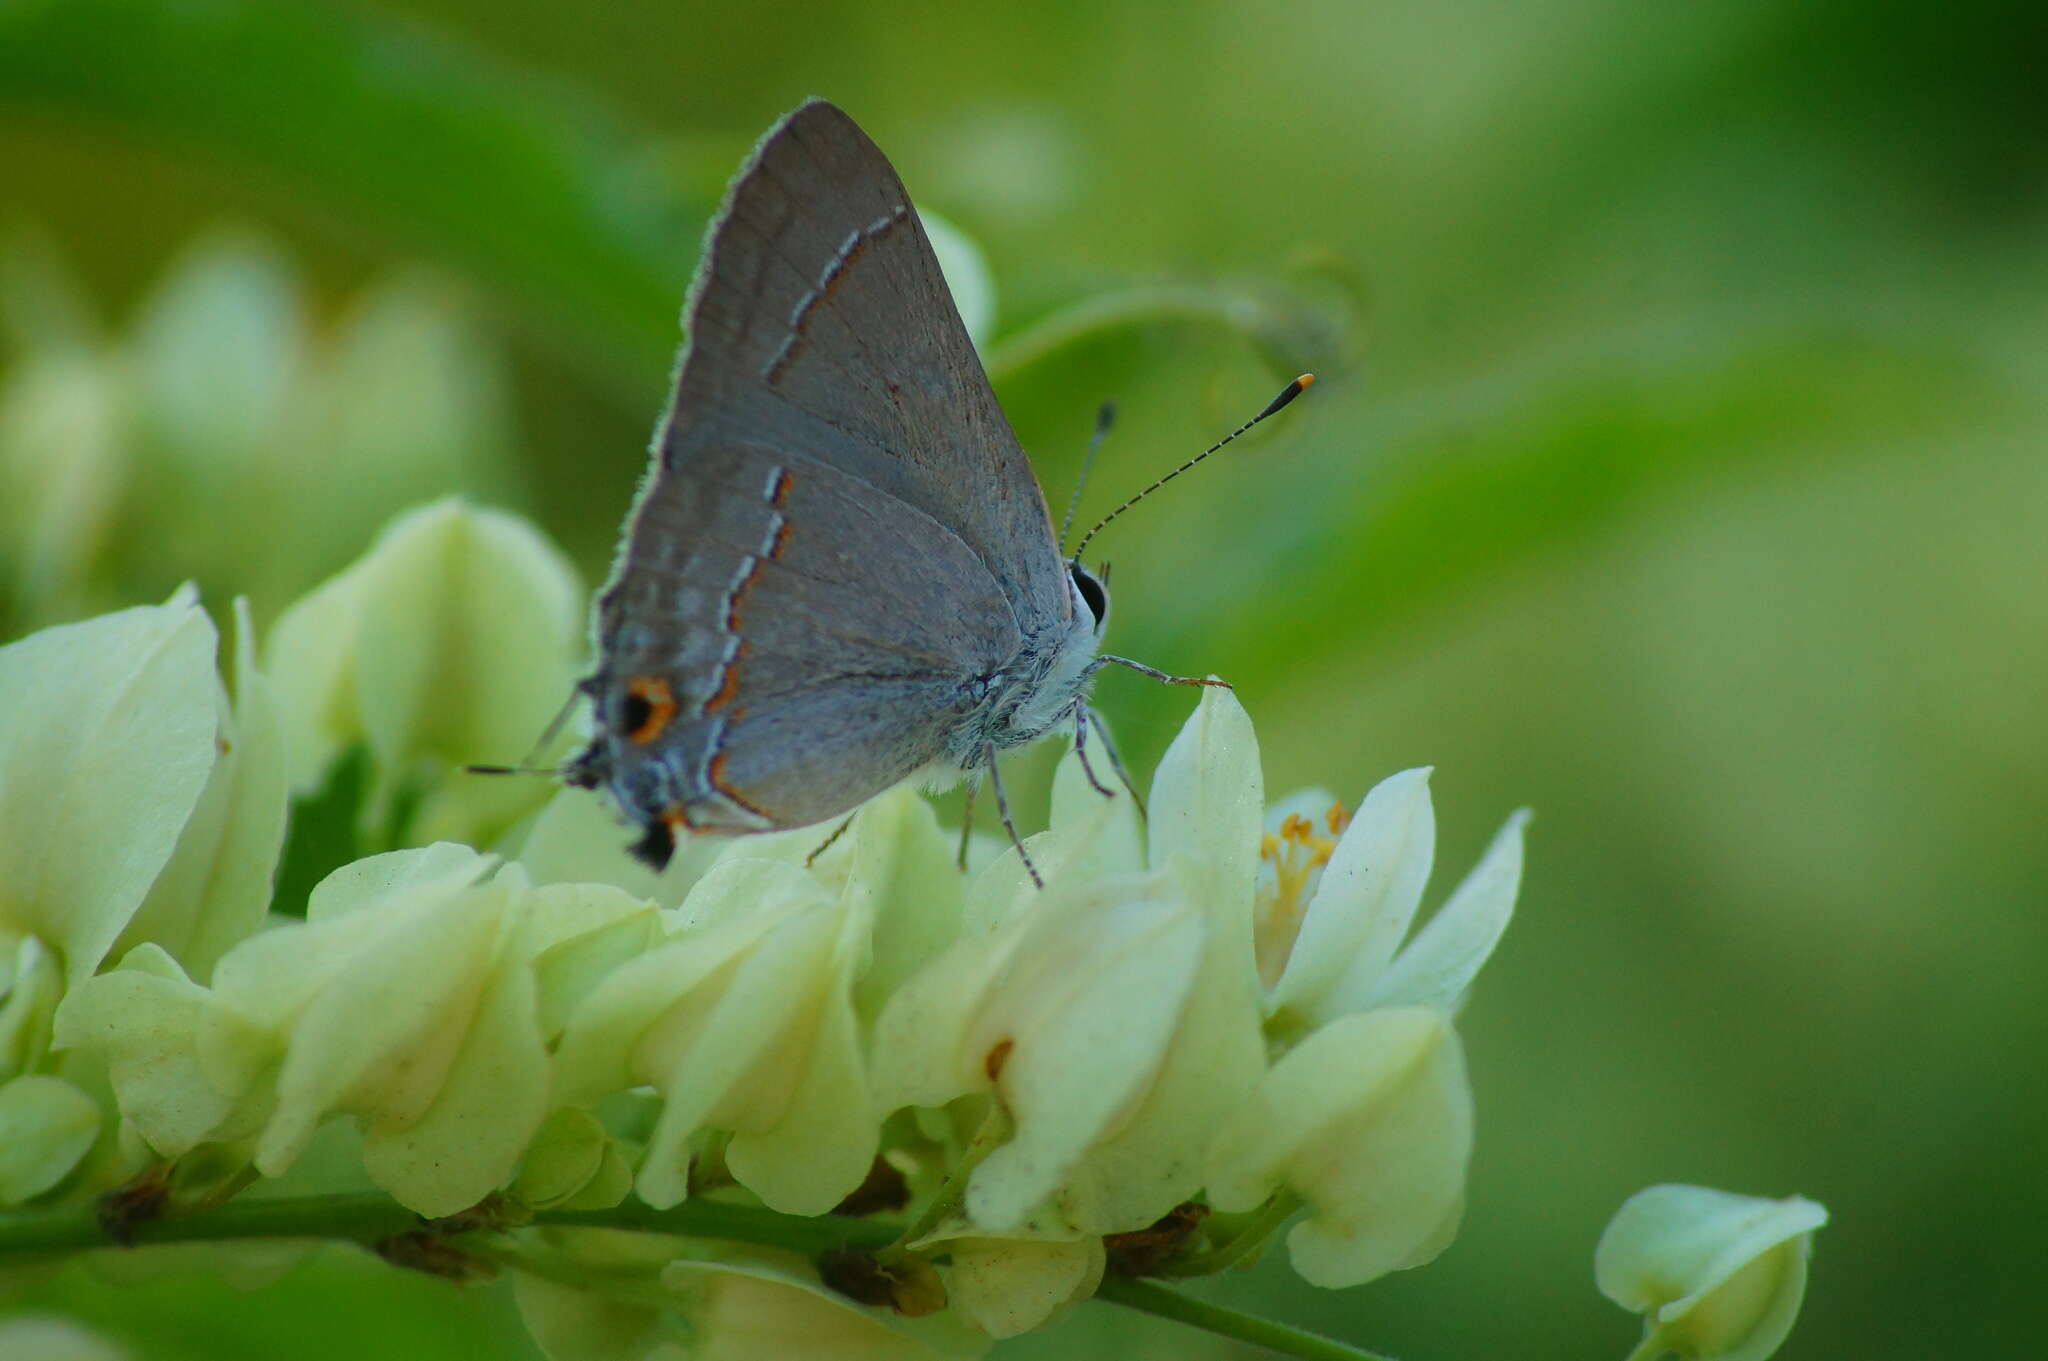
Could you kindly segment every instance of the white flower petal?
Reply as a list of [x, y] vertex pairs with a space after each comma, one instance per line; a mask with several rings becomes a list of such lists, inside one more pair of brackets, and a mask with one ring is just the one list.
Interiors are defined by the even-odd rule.
[[[216, 971], [216, 992], [225, 1004], [284, 1039], [285, 1057], [275, 1077], [277, 1106], [258, 1143], [255, 1164], [268, 1175], [278, 1175], [294, 1161], [327, 1115], [344, 1111], [362, 1116], [367, 1130], [400, 1129], [426, 1116], [455, 1072], [505, 949], [524, 911], [529, 890], [514, 866], [481, 885], [447, 872], [448, 847], [380, 856], [367, 870], [349, 866], [316, 889], [310, 920], [265, 932], [230, 951]], [[380, 886], [371, 901], [348, 901], [358, 889], [334, 886], [337, 878]], [[536, 1052], [541, 1046], [536, 1024], [527, 1041]]]
[[664, 1302], [661, 1274], [678, 1249], [675, 1239], [648, 1234], [587, 1230], [564, 1234], [541, 1231], [535, 1234], [548, 1254], [567, 1266], [573, 1279], [592, 1279], [623, 1287], [612, 1291], [578, 1288], [523, 1271], [512, 1274], [513, 1297], [527, 1330], [549, 1361], [682, 1361], [687, 1354], [673, 1341], [680, 1332], [695, 1331], [703, 1292], [691, 1282], [670, 1288], [673, 1298]]
[[39, 632], [0, 651], [0, 912], [0, 923], [16, 934], [33, 935], [60, 952], [72, 984], [90, 975], [115, 942], [170, 856], [217, 760], [219, 684], [214, 671], [215, 630], [188, 589], [163, 606], [131, 609]]
[[0, 1205], [18, 1204], [53, 1188], [78, 1165], [92, 1147], [100, 1132], [101, 1112], [94, 1100], [70, 1082], [52, 1075], [29, 1074], [0, 1084]]
[[827, 999], [801, 1047], [788, 1100], [765, 1127], [736, 1130], [727, 1146], [726, 1161], [736, 1180], [760, 1197], [769, 1208], [788, 1214], [824, 1214], [859, 1186], [873, 1165], [879, 1142], [878, 1123], [866, 1113], [872, 1104], [853, 1006], [841, 979], [836, 995]]
[[[536, 952], [532, 957], [538, 991], [538, 1015], [543, 1033], [552, 1043], [563, 1035], [569, 1020], [586, 999], [616, 971], [647, 956], [663, 936], [660, 911], [646, 905], [633, 912], [587, 929]], [[627, 1084], [624, 1053], [612, 1055], [606, 1065], [618, 1086]], [[563, 1099], [568, 1099], [568, 1074], [578, 1070], [562, 1065]], [[593, 1074], [586, 1075], [596, 1080], [595, 1095], [611, 1089]], [[559, 887], [596, 887], [550, 885], [538, 891], [544, 895]]]
[[1008, 1338], [1044, 1326], [1075, 1304], [1092, 1296], [1102, 1280], [1107, 1262], [1102, 1238], [1093, 1235], [1071, 1241], [1047, 1242], [991, 1238], [961, 1238], [948, 1243], [952, 1263], [948, 1277], [949, 1306], [956, 1314], [994, 1338]]
[[[564, 787], [555, 793], [526, 827], [509, 839], [505, 848], [526, 870], [536, 884], [591, 882], [612, 884], [642, 898], [654, 896], [657, 873], [629, 853], [630, 835], [601, 800], [582, 788]], [[689, 838], [678, 849], [677, 859], [703, 847], [712, 838]]]
[[1019, 950], [970, 1032], [970, 1052], [993, 1056], [1006, 1041], [1011, 1047], [1001, 1060], [995, 1087], [1017, 1123], [1012, 1138], [975, 1168], [966, 1202], [974, 1222], [996, 1232], [1011, 1227], [1055, 1187], [1088, 1147], [1141, 1099], [1159, 1070], [1200, 964], [1207, 928], [1199, 904], [1187, 899], [1175, 875], [1163, 874], [1096, 881], [1056, 892], [1028, 945]]
[[486, 878], [494, 862], [465, 844], [441, 841], [425, 847], [389, 852], [358, 859], [335, 870], [316, 885], [309, 896], [305, 917], [308, 922], [321, 923], [335, 920], [401, 891], [457, 888]]
[[1788, 1334], [1803, 1299], [1811, 1234], [1827, 1222], [1826, 1208], [1798, 1196], [1774, 1200], [1686, 1185], [1660, 1185], [1641, 1191], [1626, 1201], [1604, 1232], [1594, 1255], [1598, 1289], [1624, 1308], [1645, 1314], [1654, 1332], [1683, 1354], [1722, 1361], [1760, 1361], [1774, 1352]]
[[0, 382], [0, 572], [24, 617], [57, 617], [88, 593], [88, 582], [105, 567], [102, 543], [114, 522], [129, 473], [126, 452], [128, 436], [122, 369], [91, 349], [67, 347], [23, 354]]
[[223, 952], [259, 928], [270, 904], [272, 881], [282, 851], [288, 804], [288, 775], [281, 722], [269, 682], [256, 668], [252, 624], [246, 599], [235, 601], [236, 635], [234, 652], [235, 700], [221, 731], [221, 754], [175, 850], [115, 948], [118, 953], [150, 940], [162, 945], [195, 977], [205, 979]]
[[1106, 796], [1089, 781], [1087, 771], [1073, 748], [1060, 759], [1053, 782], [1050, 826], [1055, 829], [1086, 826], [1090, 829], [1084, 843], [1066, 853], [1057, 869], [1064, 874], [1095, 876], [1139, 872], [1146, 868], [1145, 830], [1135, 800], [1114, 775], [1100, 742], [1094, 741], [1088, 759], [1096, 777], [1112, 792]]
[[1315, 1020], [1327, 1020], [1350, 1010], [1337, 999], [1364, 996], [1394, 954], [1417, 911], [1434, 855], [1434, 820], [1427, 787], [1429, 768], [1417, 768], [1387, 778], [1369, 792], [1333, 852], [1272, 997], [1273, 1009], [1292, 1008]]
[[338, 753], [362, 737], [354, 705], [353, 672], [356, 643], [364, 624], [363, 602], [369, 578], [358, 563], [298, 599], [284, 611], [270, 631], [264, 667], [277, 693], [292, 788], [301, 796], [319, 789]]
[[1149, 806], [1150, 864], [1163, 865], [1177, 851], [1213, 866], [1220, 893], [1242, 891], [1246, 900], [1247, 963], [1249, 967], [1249, 901], [1258, 861], [1264, 814], [1263, 776], [1251, 721], [1231, 690], [1206, 686], [1196, 710], [1168, 748], [1155, 774]]
[[512, 947], [515, 957], [532, 960], [564, 943], [627, 919], [642, 919], [653, 911], [645, 900], [605, 883], [560, 883], [535, 888]]
[[246, 233], [216, 231], [189, 248], [167, 274], [138, 316], [131, 353], [140, 413], [153, 442], [183, 476], [218, 491], [225, 475], [268, 454], [263, 445], [276, 435], [289, 389], [304, 358], [305, 326], [298, 281], [276, 248]]
[[940, 828], [931, 804], [907, 787], [900, 787], [864, 804], [847, 836], [853, 841], [853, 863], [846, 892], [860, 897], [859, 909], [872, 921], [871, 958], [854, 987], [854, 1001], [863, 1018], [876, 1018], [896, 991], [921, 968], [949, 948], [960, 934], [964, 884], [954, 862], [954, 841]]
[[255, 1132], [249, 1110], [230, 1123], [253, 1084], [216, 1085], [195, 1041], [203, 1018], [230, 1027], [240, 1019], [224, 1011], [208, 991], [190, 981], [175, 960], [154, 944], [146, 944], [128, 954], [118, 967], [86, 980], [66, 997], [57, 1014], [54, 1041], [60, 1047], [84, 1050], [104, 1065], [122, 1114], [158, 1155], [177, 1159], [203, 1141], [239, 1137]]
[[1505, 932], [1515, 905], [1523, 864], [1523, 830], [1529, 814], [1520, 810], [1510, 817], [1476, 866], [1450, 898], [1360, 998], [1333, 994], [1331, 1003], [1348, 1011], [1380, 1006], [1425, 1005], [1454, 1010]]
[[510, 962], [490, 974], [480, 997], [458, 1021], [462, 1041], [424, 1111], [413, 1117], [401, 1108], [383, 1118], [366, 1122], [362, 1161], [372, 1180], [413, 1212], [430, 1218], [454, 1214], [473, 1205], [510, 1180], [547, 1112], [549, 1064], [538, 1030], [533, 974], [522, 962]]
[[814, 881], [780, 862], [735, 860], [712, 867], [671, 921], [698, 915], [699, 922], [622, 959], [621, 952], [640, 943], [641, 920], [629, 917], [552, 949], [540, 965], [545, 1015], [569, 1005], [555, 1060], [558, 1102], [588, 1102], [665, 1074], [672, 1053], [651, 1068], [646, 1038], [674, 1010], [682, 1007], [693, 1024], [725, 985], [725, 975], [766, 935], [794, 915], [816, 907], [821, 893]]
[[60, 965], [52, 951], [33, 935], [16, 937], [12, 950], [0, 955], [0, 1082], [39, 1067], [52, 1041], [53, 1016], [66, 996]]
[[1276, 1063], [1254, 1097], [1220, 1130], [1210, 1151], [1207, 1184], [1212, 1205], [1231, 1212], [1253, 1209], [1279, 1186], [1290, 1187], [1307, 1202], [1310, 1214], [1288, 1236], [1295, 1270], [1312, 1283], [1331, 1288], [1353, 1285], [1430, 1260], [1448, 1244], [1462, 1210], [1464, 1181], [1472, 1145], [1472, 1099], [1457, 1038], [1445, 1014], [1429, 1008], [1401, 1008], [1344, 1016], [1314, 1032]]
[[393, 799], [406, 787], [420, 795], [405, 835], [418, 842], [438, 837], [479, 843], [498, 836], [547, 797], [546, 787], [520, 780], [478, 778], [458, 771], [466, 761], [501, 761], [528, 749], [571, 692], [582, 641], [583, 593], [566, 558], [525, 520], [449, 499], [413, 509], [393, 520], [361, 559], [286, 611], [271, 637], [271, 668], [285, 712], [297, 788], [314, 788], [337, 751], [361, 741], [374, 756], [372, 788], [361, 818], [380, 837]]
[[[826, 983], [834, 924], [820, 893], [818, 905], [796, 913], [758, 939], [711, 997], [687, 998], [653, 1026], [636, 1046], [635, 1064], [662, 1092], [664, 1099], [636, 1185], [641, 1198], [660, 1209], [680, 1202], [688, 1194], [689, 1140], [700, 1128], [769, 1129], [787, 1108], [800, 1072], [789, 1060], [803, 1058], [804, 1022], [814, 1018], [819, 1004], [814, 992]], [[869, 1158], [862, 1159], [835, 1201], [857, 1186], [873, 1153], [869, 1143]], [[819, 1214], [831, 1204], [800, 1211]], [[869, 1137], [874, 1127], [861, 1121]]]
[[518, 1173], [509, 1190], [524, 1203], [537, 1209], [554, 1208], [571, 1199], [597, 1176], [613, 1143], [604, 1127], [589, 1111], [567, 1106], [548, 1115], [525, 1150]]
[[350, 540], [403, 507], [461, 488], [496, 500], [516, 480], [503, 361], [481, 328], [464, 316], [447, 289], [416, 271], [401, 271], [358, 295], [334, 327], [334, 342], [323, 380], [327, 402], [320, 425], [321, 454], [351, 476], [332, 479], [323, 489], [332, 529], [323, 527], [314, 515], [302, 515], [305, 535], [330, 553], [350, 551]]
[[1242, 915], [1242, 905], [1226, 906], [1206, 897], [1206, 871], [1181, 858], [1172, 865], [1190, 901], [1202, 903], [1210, 925], [1194, 980], [1158, 1070], [1129, 1115], [1093, 1143], [1061, 1185], [1058, 1200], [1074, 1224], [1096, 1234], [1144, 1228], [1196, 1193], [1202, 1184], [1203, 1158], [1214, 1131], [1245, 1106], [1267, 1069], [1260, 989], [1243, 971], [1238, 937], [1218, 922], [1234, 922]]
[[674, 1260], [661, 1272], [662, 1283], [673, 1289], [698, 1291], [697, 1307], [689, 1312], [695, 1346], [689, 1361], [759, 1361], [780, 1357], [830, 1358], [834, 1361], [937, 1361], [941, 1358], [980, 1356], [989, 1341], [946, 1311], [912, 1319], [883, 1308], [863, 1308], [820, 1283], [806, 1265], [792, 1256], [780, 1263], [776, 1254], [759, 1252], [746, 1259], [735, 1256], [719, 1261]]
[[871, 1048], [876, 1109], [878, 1116], [906, 1106], [937, 1107], [965, 1093], [989, 1089], [983, 1054], [975, 1052], [969, 1033], [1009, 959], [1026, 938], [1019, 923], [995, 936], [964, 939], [936, 958], [892, 994], [874, 1028]]

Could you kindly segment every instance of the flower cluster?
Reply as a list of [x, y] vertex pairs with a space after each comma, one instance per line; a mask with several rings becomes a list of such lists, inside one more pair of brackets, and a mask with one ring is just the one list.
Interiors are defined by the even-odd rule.
[[[1251, 721], [1228, 690], [1210, 689], [1159, 765], [1146, 802], [1099, 793], [1072, 752], [1057, 771], [1048, 829], [1027, 842], [1042, 891], [1013, 847], [980, 844], [969, 876], [930, 805], [907, 788], [873, 799], [828, 843], [822, 829], [688, 844], [658, 878], [627, 857], [619, 829], [585, 793], [501, 795], [460, 763], [502, 756], [541, 728], [566, 686], [573, 582], [546, 541], [512, 518], [445, 502], [400, 517], [365, 558], [284, 614], [261, 666], [244, 607], [221, 681], [218, 634], [194, 594], [47, 630], [0, 650], [0, 958], [0, 1205], [57, 1204], [150, 1176], [192, 1205], [215, 1203], [261, 1180], [273, 1193], [373, 1186], [516, 1275], [533, 1332], [555, 1354], [645, 1355], [678, 1329], [742, 1356], [763, 1327], [818, 1354], [960, 1354], [1041, 1324], [1094, 1293], [1106, 1274], [1194, 1275], [1245, 1259], [1283, 1225], [1293, 1267], [1316, 1285], [1347, 1286], [1432, 1259], [1457, 1230], [1472, 1144], [1473, 1102], [1454, 1020], [1511, 916], [1521, 872], [1524, 816], [1511, 817], [1473, 870], [1417, 931], [1435, 841], [1426, 770], [1394, 774], [1350, 810], [1319, 792], [1267, 804]], [[291, 790], [316, 789], [347, 751], [368, 753], [362, 824], [390, 832], [396, 847], [335, 866], [302, 901], [271, 901]], [[885, 1215], [894, 1242], [853, 1253], [551, 1222], [628, 1206], [654, 1217], [693, 1202], [847, 1224]]]
[[458, 489], [498, 498], [516, 495], [509, 374], [482, 330], [465, 319], [458, 287], [418, 270], [400, 270], [333, 306], [317, 296], [284, 253], [258, 232], [219, 226], [184, 249], [123, 329], [108, 327], [53, 245], [17, 230], [0, 249], [0, 488], [0, 625], [67, 619], [185, 578], [234, 585], [267, 615], [354, 556], [376, 527], [405, 506]]

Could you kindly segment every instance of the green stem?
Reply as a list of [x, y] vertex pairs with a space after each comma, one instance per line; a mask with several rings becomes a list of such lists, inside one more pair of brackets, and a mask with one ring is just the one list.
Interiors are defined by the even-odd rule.
[[987, 1113], [963, 1153], [959, 1162], [950, 1172], [933, 1200], [895, 1242], [890, 1251], [901, 1254], [910, 1253], [909, 1245], [939, 1228], [959, 1207], [964, 1198], [971, 1174], [978, 1164], [1008, 1139], [1014, 1128], [1014, 1122], [1000, 1098], [992, 1095]]
[[1657, 1361], [1671, 1350], [1666, 1344], [1660, 1329], [1650, 1329], [1639, 1344], [1630, 1354], [1626, 1361]]
[[[133, 1223], [130, 1240], [137, 1245], [258, 1238], [344, 1240], [364, 1243], [434, 1226], [376, 1191], [322, 1196], [242, 1198], [210, 1209]], [[881, 1249], [899, 1238], [899, 1225], [867, 1219], [790, 1216], [759, 1208], [698, 1199], [661, 1211], [632, 1200], [604, 1211], [540, 1211], [531, 1222], [534, 1227], [587, 1227], [643, 1231], [777, 1247], [810, 1255], [847, 1245]], [[1108, 1277], [1097, 1292], [1102, 1300], [1311, 1361], [1389, 1361], [1383, 1356], [1277, 1322], [1242, 1313], [1148, 1282]], [[115, 1246], [92, 1204], [0, 1213], [0, 1267], [13, 1258]], [[510, 1238], [487, 1232], [465, 1232], [456, 1237], [463, 1250], [570, 1284], [618, 1296], [637, 1287], [599, 1272], [585, 1275], [569, 1264], [528, 1255]], [[669, 1304], [665, 1295], [644, 1297], [643, 1302]]]
[[611, 1271], [570, 1260], [557, 1253], [532, 1250], [521, 1242], [500, 1236], [480, 1237], [464, 1241], [464, 1250], [495, 1264], [559, 1284], [603, 1296], [608, 1299], [658, 1311], [675, 1309], [679, 1303], [677, 1293], [641, 1272]]
[[1290, 1191], [1281, 1190], [1275, 1192], [1233, 1238], [1214, 1250], [1167, 1263], [1163, 1273], [1175, 1277], [1191, 1277], [1212, 1275], [1235, 1266], [1259, 1248], [1301, 1205], [1301, 1199]]
[[787, 1249], [811, 1255], [847, 1246], [882, 1248], [897, 1238], [901, 1225], [895, 1222], [827, 1216], [809, 1217], [786, 1215], [765, 1209], [697, 1198], [661, 1211], [631, 1199], [607, 1210], [541, 1212], [532, 1220], [536, 1226], [626, 1229], [741, 1242]]
[[1138, 326], [1172, 322], [1211, 324], [1270, 346], [1301, 321], [1246, 289], [1219, 285], [1155, 285], [1128, 288], [1089, 297], [1062, 308], [998, 341], [988, 356], [987, 371], [998, 384], [1062, 349], [1098, 335]]
[[[126, 1228], [128, 1240], [135, 1245], [271, 1237], [369, 1241], [423, 1227], [426, 1222], [379, 1192], [303, 1197], [243, 1197], [208, 1210], [134, 1222]], [[100, 1248], [114, 1245], [93, 1204], [0, 1213], [0, 1262], [11, 1255]]]
[[1309, 1361], [1394, 1361], [1390, 1357], [1268, 1319], [1239, 1312], [1152, 1282], [1111, 1277], [1103, 1280], [1096, 1298], [1159, 1317], [1169, 1319], [1222, 1336], [1256, 1345], [1283, 1355], [1305, 1358]]
[[[368, 1242], [399, 1233], [434, 1227], [378, 1191], [324, 1196], [241, 1198], [211, 1209], [138, 1221], [128, 1228], [129, 1240], [135, 1245], [254, 1238], [308, 1238]], [[736, 1241], [812, 1253], [849, 1245], [880, 1247], [896, 1238], [898, 1224], [847, 1218], [789, 1216], [758, 1208], [698, 1199], [661, 1211], [632, 1200], [604, 1211], [544, 1211], [530, 1221], [538, 1226], [615, 1228]], [[92, 1204], [0, 1213], [0, 1264], [11, 1256], [115, 1247]]]

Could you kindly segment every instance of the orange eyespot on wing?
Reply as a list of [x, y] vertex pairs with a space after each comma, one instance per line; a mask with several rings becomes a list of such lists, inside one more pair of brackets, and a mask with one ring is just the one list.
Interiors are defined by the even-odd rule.
[[638, 744], [648, 743], [658, 737], [676, 713], [677, 707], [669, 682], [664, 678], [656, 676], [641, 676], [630, 679], [622, 715], [628, 739]]

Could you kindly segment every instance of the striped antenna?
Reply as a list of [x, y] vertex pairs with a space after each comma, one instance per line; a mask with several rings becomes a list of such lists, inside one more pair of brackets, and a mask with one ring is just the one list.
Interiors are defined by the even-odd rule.
[[1116, 411], [1115, 402], [1105, 401], [1098, 410], [1096, 424], [1081, 468], [1069, 499], [1059, 530], [1060, 551], [1064, 556], [1064, 547], [1075, 514], [1098, 450], [1114, 422]]
[[1256, 415], [1223, 438], [1133, 495], [1106, 515], [1091, 528], [1076, 547], [1070, 560], [1078, 562], [1089, 543], [1106, 526], [1138, 502], [1189, 470], [1262, 421], [1283, 409], [1315, 381], [1313, 374], [1304, 373], [1293, 380]]

